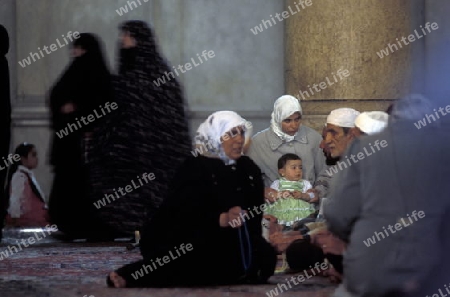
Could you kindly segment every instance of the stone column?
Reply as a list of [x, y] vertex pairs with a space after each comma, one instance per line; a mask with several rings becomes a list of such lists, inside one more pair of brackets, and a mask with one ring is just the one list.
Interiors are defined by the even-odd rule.
[[425, 22], [436, 23], [440, 27], [427, 37], [426, 41], [425, 64], [425, 69], [426, 77], [425, 81], [427, 93], [440, 107], [446, 107], [450, 102], [450, 85], [449, 81], [450, 63], [449, 53], [450, 49], [450, 40], [449, 36], [450, 32], [450, 19], [448, 16], [450, 12], [450, 3], [447, 1], [426, 1], [425, 6]]
[[[406, 37], [406, 43], [409, 35], [414, 32], [411, 28], [411, 5], [409, 0], [392, 0], [388, 1], [370, 0], [351, 1], [347, 0], [287, 0], [285, 9], [291, 15], [286, 19], [285, 48], [285, 82], [286, 92], [300, 99], [308, 120], [312, 121], [311, 125], [315, 127], [323, 125], [323, 117], [336, 107], [351, 107], [361, 110], [383, 110], [391, 103], [392, 99], [397, 99], [409, 93], [411, 86], [411, 46], [402, 41], [402, 37]], [[385, 50], [386, 54], [381, 58], [380, 50]]]

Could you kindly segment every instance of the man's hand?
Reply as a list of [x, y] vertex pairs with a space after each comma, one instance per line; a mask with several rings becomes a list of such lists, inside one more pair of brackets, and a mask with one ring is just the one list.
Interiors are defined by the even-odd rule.
[[320, 198], [319, 200], [319, 194], [317, 190], [315, 189], [310, 189], [306, 192], [309, 196], [309, 193], [313, 193], [314, 194], [314, 198], [313, 198], [308, 202], [312, 203], [316, 203], [319, 202]]

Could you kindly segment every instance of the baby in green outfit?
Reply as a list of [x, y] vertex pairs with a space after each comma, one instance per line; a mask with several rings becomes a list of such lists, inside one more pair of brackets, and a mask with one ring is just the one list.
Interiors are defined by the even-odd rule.
[[[314, 193], [305, 193], [313, 187], [310, 182], [302, 179], [302, 161], [300, 157], [295, 154], [284, 154], [278, 161], [278, 168], [281, 178], [272, 183], [271, 188], [278, 191], [281, 195], [277, 197], [281, 197], [268, 207], [266, 214], [274, 216], [278, 219], [278, 224], [287, 226], [288, 227], [292, 226], [295, 222], [307, 217], [315, 211], [314, 205], [309, 202], [314, 198]], [[290, 193], [282, 193], [286, 191]]]

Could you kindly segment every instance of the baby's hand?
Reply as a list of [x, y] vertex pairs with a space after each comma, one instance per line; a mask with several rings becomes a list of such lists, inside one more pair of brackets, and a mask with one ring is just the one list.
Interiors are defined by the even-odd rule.
[[278, 199], [284, 199], [293, 198], [293, 193], [290, 191], [284, 190], [286, 191], [282, 191], [278, 192], [278, 197], [279, 195]]
[[293, 198], [296, 199], [302, 199], [303, 197], [303, 193], [300, 191], [293, 191], [292, 194]]

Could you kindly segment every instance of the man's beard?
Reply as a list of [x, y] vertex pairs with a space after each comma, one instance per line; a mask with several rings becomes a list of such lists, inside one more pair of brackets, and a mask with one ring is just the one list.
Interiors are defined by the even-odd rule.
[[340, 157], [332, 157], [330, 153], [326, 153], [325, 155], [326, 159], [326, 165], [331, 166], [336, 165], [337, 163], [340, 159]]

